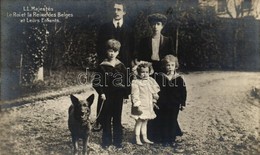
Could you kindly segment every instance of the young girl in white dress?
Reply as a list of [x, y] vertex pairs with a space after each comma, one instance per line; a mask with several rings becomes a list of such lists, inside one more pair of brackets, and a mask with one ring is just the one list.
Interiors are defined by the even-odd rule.
[[132, 105], [133, 103], [132, 110], [132, 116], [136, 121], [135, 128], [136, 144], [139, 145], [143, 145], [140, 138], [140, 134], [142, 134], [143, 140], [144, 142], [149, 144], [153, 144], [153, 142], [148, 139], [147, 136], [147, 126], [148, 120], [154, 119], [156, 116], [155, 111], [154, 113], [153, 107], [157, 105], [155, 104], [159, 98], [158, 93], [160, 90], [160, 88], [156, 81], [151, 77], [148, 75], [151, 75], [152, 69], [153, 71], [151, 64], [147, 62], [143, 62], [138, 65], [136, 70], [137, 74], [136, 79], [133, 80], [131, 85], [131, 89]]

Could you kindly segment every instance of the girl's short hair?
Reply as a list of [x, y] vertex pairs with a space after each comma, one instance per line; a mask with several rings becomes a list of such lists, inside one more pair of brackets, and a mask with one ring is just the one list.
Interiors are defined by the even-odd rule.
[[162, 22], [162, 25], [165, 25], [167, 21], [167, 17], [165, 15], [158, 13], [154, 13], [156, 14], [152, 14], [148, 16], [148, 21], [150, 24], [151, 25], [157, 22]]
[[118, 41], [114, 39], [109, 39], [106, 44], [106, 50], [111, 49], [113, 49], [115, 51], [119, 51], [121, 46], [121, 43]]
[[162, 67], [165, 68], [166, 64], [170, 62], [174, 62], [177, 70], [177, 68], [179, 68], [178, 58], [172, 55], [166, 55], [161, 61]]
[[148, 66], [150, 75], [153, 71], [153, 68], [151, 63], [147, 62], [143, 62], [139, 64], [138, 63], [137, 69], [136, 69], [139, 76], [140, 73], [142, 68], [147, 68]]

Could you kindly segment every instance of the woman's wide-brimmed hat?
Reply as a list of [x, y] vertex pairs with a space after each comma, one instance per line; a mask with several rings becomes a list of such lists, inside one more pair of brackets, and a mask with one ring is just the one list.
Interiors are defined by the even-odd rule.
[[167, 21], [167, 17], [165, 15], [158, 13], [154, 13], [156, 14], [152, 14], [148, 16], [148, 22], [151, 24], [158, 22], [162, 22], [163, 25], [165, 25]]

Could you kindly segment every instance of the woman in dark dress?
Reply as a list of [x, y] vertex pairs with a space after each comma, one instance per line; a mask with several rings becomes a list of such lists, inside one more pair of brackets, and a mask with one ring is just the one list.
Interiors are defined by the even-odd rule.
[[171, 37], [167, 37], [161, 34], [161, 32], [165, 25], [167, 20], [166, 16], [162, 14], [156, 13], [157, 14], [152, 14], [148, 16], [148, 21], [152, 29], [152, 35], [148, 37], [142, 38], [140, 41], [139, 46], [137, 50], [137, 60], [140, 61], [147, 61], [152, 63], [154, 71], [156, 72], [160, 72], [161, 70], [160, 60], [169, 54], [175, 55], [175, 53], [173, 41]]

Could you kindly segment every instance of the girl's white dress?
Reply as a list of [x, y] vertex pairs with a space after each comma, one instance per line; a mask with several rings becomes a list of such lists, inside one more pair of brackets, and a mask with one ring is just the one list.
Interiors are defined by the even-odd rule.
[[157, 116], [156, 115], [153, 109], [153, 94], [157, 94], [160, 90], [160, 88], [156, 81], [152, 78], [150, 77], [147, 79], [136, 79], [132, 81], [131, 88], [131, 95], [133, 107], [139, 107], [140, 111], [142, 111], [142, 114], [140, 115], [133, 115], [131, 116], [135, 119], [153, 119]]

